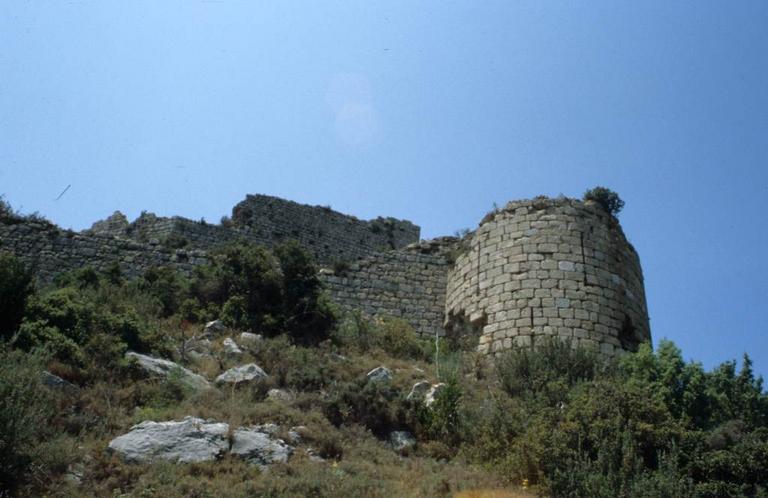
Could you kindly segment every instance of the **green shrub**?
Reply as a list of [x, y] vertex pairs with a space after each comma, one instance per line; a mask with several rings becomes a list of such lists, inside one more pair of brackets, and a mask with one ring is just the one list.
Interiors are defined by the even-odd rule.
[[379, 327], [381, 331], [379, 335], [381, 341], [380, 345], [386, 352], [395, 357], [417, 359], [425, 359], [429, 360], [432, 352], [432, 341], [420, 339], [417, 335], [415, 330], [407, 321], [396, 318], [388, 318], [381, 321]]
[[437, 396], [434, 403], [429, 407], [425, 407], [421, 410], [422, 422], [429, 437], [455, 447], [459, 444], [465, 435], [463, 422], [460, 413], [460, 405], [463, 394], [462, 389], [456, 377], [452, 376], [447, 380], [443, 389]]
[[617, 216], [624, 206], [624, 201], [620, 199], [617, 193], [605, 187], [598, 186], [585, 192], [583, 198], [586, 201], [593, 201], [602, 207], [605, 211], [614, 216]]
[[197, 267], [191, 285], [191, 293], [198, 301], [203, 309], [213, 304], [220, 314], [222, 306], [231, 298], [237, 295], [244, 302], [241, 307], [245, 311], [248, 328], [268, 334], [279, 334], [282, 320], [282, 275], [276, 258], [263, 247], [246, 244], [233, 244], [213, 254], [213, 260], [210, 265]]
[[368, 352], [380, 345], [381, 341], [381, 330], [377, 327], [369, 320], [365, 318], [359, 310], [354, 310], [344, 314], [342, 319], [331, 333], [331, 340], [335, 345], [360, 352]]
[[330, 332], [336, 321], [336, 312], [330, 300], [322, 291], [322, 286], [317, 276], [318, 270], [309, 253], [305, 250], [295, 241], [289, 241], [277, 247], [275, 251], [283, 277], [283, 287], [284, 291], [283, 302], [285, 321], [284, 325], [287, 333], [291, 336], [293, 340], [303, 344], [317, 343], [328, 338]]
[[393, 430], [400, 428], [405, 425], [406, 411], [404, 406], [396, 402], [399, 394], [389, 386], [363, 379], [355, 382], [336, 384], [329, 393], [324, 405], [324, 414], [329, 421], [337, 427], [343, 424], [359, 424], [365, 427], [379, 437], [385, 437]]
[[32, 275], [21, 261], [13, 255], [0, 251], [0, 339], [6, 339], [12, 336], [17, 330], [21, 323], [29, 297], [34, 293]]
[[141, 291], [150, 295], [157, 299], [161, 306], [161, 316], [167, 317], [179, 312], [182, 302], [187, 299], [189, 282], [177, 271], [172, 268], [166, 267], [153, 267], [148, 269], [138, 281], [138, 287]]
[[11, 350], [4, 346], [0, 346], [0, 489], [12, 490], [25, 481], [31, 468], [39, 444], [47, 439], [52, 430], [48, 422], [55, 409], [51, 392], [42, 385], [43, 358], [38, 355], [31, 355]]
[[604, 366], [595, 354], [582, 348], [573, 348], [570, 341], [553, 338], [536, 345], [536, 349], [524, 348], [517, 348], [506, 352], [496, 358], [496, 367], [503, 389], [509, 396], [542, 399], [553, 405], [563, 401], [569, 389], [580, 382], [595, 379]]
[[72, 339], [63, 334], [57, 327], [49, 325], [45, 320], [37, 320], [35, 321], [25, 321], [21, 326], [18, 332], [11, 342], [12, 345], [25, 351], [42, 350], [46, 350], [52, 357], [69, 364], [79, 366], [84, 365], [85, 358], [81, 349], [77, 343]]

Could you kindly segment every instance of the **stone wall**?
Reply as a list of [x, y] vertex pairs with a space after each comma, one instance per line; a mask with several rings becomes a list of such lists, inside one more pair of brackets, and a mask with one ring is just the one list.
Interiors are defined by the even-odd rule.
[[116, 261], [127, 278], [139, 276], [152, 266], [172, 266], [187, 275], [191, 274], [193, 266], [207, 262], [207, 256], [203, 251], [171, 250], [159, 244], [143, 244], [127, 239], [101, 235], [87, 235], [61, 229], [49, 223], [34, 221], [10, 220], [0, 220], [0, 250], [8, 251], [18, 256], [33, 269], [39, 280], [46, 282], [52, 280], [56, 274], [89, 266], [99, 270], [105, 270]]
[[380, 251], [400, 248], [419, 241], [420, 228], [408, 221], [386, 218], [365, 221], [334, 211], [330, 208], [304, 205], [274, 197], [261, 195], [250, 195], [233, 208], [232, 225], [228, 226], [195, 221], [180, 217], [159, 217], [151, 213], [144, 213], [132, 223], [127, 223], [123, 214], [117, 212], [105, 220], [97, 222], [84, 233], [99, 234], [129, 238], [138, 242], [157, 241], [169, 247], [208, 250], [236, 240], [245, 240], [272, 248], [287, 240], [296, 240], [312, 254], [319, 263], [328, 265], [338, 261], [352, 261]]
[[352, 264], [345, 271], [338, 275], [326, 270], [321, 273], [321, 277], [333, 300], [347, 310], [358, 310], [368, 317], [397, 316], [408, 321], [421, 336], [444, 335], [443, 322], [445, 302], [446, 276], [450, 267], [450, 253], [456, 242], [456, 238], [446, 237], [411, 245], [401, 250], [379, 253]]
[[248, 232], [270, 248], [285, 239], [295, 239], [312, 252], [320, 263], [331, 263], [335, 261], [350, 261], [362, 258], [377, 252], [400, 248], [419, 241], [420, 228], [408, 221], [391, 218], [378, 218], [374, 220], [366, 221], [334, 211], [328, 207], [310, 206], [274, 197], [259, 195], [249, 195], [233, 208], [232, 221], [236, 227]]
[[517, 346], [529, 346], [538, 339], [550, 336], [571, 339], [575, 344], [594, 349], [607, 356], [636, 348], [639, 343], [651, 340], [641, 269], [637, 253], [627, 241], [617, 221], [597, 205], [569, 199], [541, 199], [512, 202], [497, 212], [489, 214], [474, 234], [465, 241], [464, 253], [459, 256], [447, 279], [446, 326], [450, 332], [479, 334], [479, 351], [494, 352]]
[[[568, 338], [578, 345], [598, 350], [607, 356], [635, 349], [640, 342], [651, 340], [639, 257], [626, 239], [617, 220], [593, 203], [567, 199], [538, 199], [512, 202], [487, 216], [476, 231], [461, 239], [447, 237], [377, 252], [377, 248], [399, 247], [418, 237], [419, 228], [409, 222], [390, 219], [363, 221], [320, 207], [306, 206], [265, 196], [249, 196], [233, 210], [233, 226], [212, 225], [181, 218], [162, 218], [146, 213], [130, 225], [120, 212], [81, 233], [63, 230], [45, 221], [10, 216], [0, 219], [0, 249], [11, 251], [31, 265], [41, 281], [49, 281], [58, 273], [89, 266], [103, 271], [117, 261], [126, 277], [138, 276], [152, 266], [172, 266], [188, 276], [195, 266], [208, 261], [206, 250], [240, 238], [271, 247], [286, 239], [295, 239], [312, 252], [322, 265], [336, 268], [322, 270], [320, 276], [331, 296], [344, 309], [359, 310], [368, 316], [392, 316], [407, 319], [421, 335], [449, 334], [455, 338], [476, 337], [478, 351], [491, 353], [517, 346], [529, 346], [544, 337]], [[354, 259], [345, 269], [335, 261]], [[185, 248], [174, 249], [182, 240]]]

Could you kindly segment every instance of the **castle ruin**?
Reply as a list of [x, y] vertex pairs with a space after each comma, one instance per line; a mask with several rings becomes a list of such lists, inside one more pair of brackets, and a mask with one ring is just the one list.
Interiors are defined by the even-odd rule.
[[171, 266], [189, 276], [195, 266], [208, 262], [207, 251], [239, 239], [271, 247], [293, 238], [314, 255], [322, 268], [319, 275], [332, 299], [343, 309], [359, 310], [367, 316], [397, 316], [410, 322], [419, 334], [469, 338], [481, 353], [492, 353], [518, 346], [529, 346], [544, 337], [565, 338], [609, 357], [636, 349], [641, 342], [651, 341], [640, 259], [625, 237], [617, 220], [595, 203], [563, 198], [514, 201], [486, 215], [476, 230], [462, 237], [444, 237], [420, 242], [420, 228], [409, 221], [386, 218], [364, 221], [320, 206], [308, 206], [270, 196], [248, 195], [220, 225], [178, 217], [162, 218], [147, 212], [131, 223], [119, 212], [79, 233], [61, 229], [42, 220], [8, 217], [0, 219], [0, 249], [12, 252], [28, 263], [41, 281], [50, 281], [58, 273], [89, 266], [101, 271], [117, 263], [124, 275], [135, 278], [152, 266]]

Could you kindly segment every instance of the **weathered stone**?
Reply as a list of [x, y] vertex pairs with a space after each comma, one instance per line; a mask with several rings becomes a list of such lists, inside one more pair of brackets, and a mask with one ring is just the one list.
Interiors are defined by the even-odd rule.
[[236, 357], [240, 356], [244, 353], [237, 344], [232, 338], [228, 337], [224, 339], [223, 344], [224, 353], [228, 356]]
[[203, 331], [204, 335], [209, 336], [214, 336], [226, 330], [224, 323], [220, 319], [216, 319], [205, 324], [204, 330]]
[[416, 444], [416, 440], [412, 433], [405, 431], [392, 431], [389, 435], [389, 442], [392, 447], [395, 451], [402, 452], [414, 447]]
[[267, 398], [278, 401], [289, 401], [293, 399], [293, 397], [288, 391], [281, 389], [274, 388], [269, 390], [267, 394]]
[[231, 454], [235, 455], [251, 463], [262, 466], [266, 466], [277, 463], [286, 463], [293, 451], [292, 447], [288, 445], [281, 439], [274, 437], [272, 432], [265, 430], [260, 426], [246, 428], [240, 428], [234, 431], [232, 438]]
[[412, 401], [419, 401], [423, 400], [427, 393], [431, 389], [432, 385], [426, 381], [421, 381], [416, 383], [415, 383], [406, 398], [407, 400]]
[[[472, 332], [479, 333], [478, 351], [492, 353], [513, 347], [531, 347], [537, 336], [573, 338], [575, 329], [582, 340], [589, 333], [589, 341], [578, 344], [600, 350], [606, 357], [620, 354], [622, 348], [613, 342], [631, 326], [631, 336], [618, 344], [630, 347], [650, 338], [640, 265], [636, 252], [626, 240], [618, 223], [600, 208], [572, 199], [543, 199], [531, 201], [515, 201], [484, 220], [468, 241], [468, 258], [458, 258], [448, 275], [446, 293], [447, 327], [462, 323], [450, 317], [484, 316], [483, 324]], [[507, 282], [497, 273], [500, 265], [511, 279]], [[504, 235], [497, 241], [500, 230]]]
[[251, 348], [253, 347], [263, 340], [263, 338], [261, 335], [250, 332], [242, 332], [239, 337], [241, 344], [247, 348]]
[[231, 368], [217, 377], [216, 382], [217, 384], [226, 383], [234, 383], [234, 384], [256, 380], [268, 377], [268, 375], [257, 364], [252, 363]]
[[180, 421], [157, 422], [146, 421], [132, 427], [130, 432], [114, 439], [109, 444], [109, 450], [118, 454], [127, 462], [145, 463], [160, 460], [166, 460], [181, 463], [188, 463], [215, 460], [226, 452], [230, 446], [227, 437], [229, 426], [225, 423], [217, 423], [193, 417], [187, 417]]
[[367, 378], [369, 382], [389, 382], [392, 378], [392, 372], [387, 367], [381, 366], [372, 370], [367, 374]]
[[440, 395], [446, 388], [446, 383], [437, 383], [439, 384], [432, 385], [428, 391], [425, 396], [424, 402], [427, 407], [432, 406]]
[[169, 360], [157, 358], [133, 352], [126, 352], [125, 357], [129, 359], [135, 359], [140, 367], [148, 373], [167, 378], [172, 375], [177, 375], [179, 380], [184, 384], [193, 389], [202, 389], [210, 387], [209, 382], [203, 377]]
[[[614, 346], [614, 355], [650, 338], [642, 274], [637, 254], [627, 241], [616, 220], [596, 205], [566, 198], [514, 201], [485, 219], [475, 232], [458, 239], [449, 237], [418, 243], [418, 227], [400, 220], [380, 219], [366, 222], [323, 208], [302, 205], [266, 196], [250, 196], [235, 208], [234, 221], [218, 226], [177, 217], [165, 218], [145, 213], [127, 226], [122, 214], [81, 233], [63, 230], [51, 224], [21, 217], [0, 220], [2, 246], [33, 266], [40, 281], [50, 281], [55, 274], [88, 265], [101, 269], [116, 261], [125, 277], [140, 277], [149, 267], [169, 266], [189, 276], [195, 267], [208, 262], [208, 249], [241, 239], [272, 247], [288, 236], [297, 240], [324, 264], [336, 259], [358, 260], [342, 272], [322, 271], [319, 275], [332, 299], [345, 310], [361, 310], [367, 318], [378, 316], [403, 317], [420, 335], [433, 337], [460, 323], [452, 317], [472, 317], [473, 334], [482, 331], [479, 345], [488, 353], [520, 343], [513, 336], [539, 335], [542, 330], [562, 327], [565, 320], [581, 320], [579, 327], [570, 321], [570, 327], [596, 333], [589, 340]], [[554, 308], [555, 298], [570, 299], [569, 308]], [[183, 249], [168, 247], [172, 237], [185, 244]], [[208, 352], [192, 352], [188, 357], [204, 358]], [[484, 326], [489, 326], [488, 338], [482, 339]], [[552, 316], [551, 308], [565, 312]], [[610, 343], [623, 334], [619, 345]], [[590, 311], [589, 320], [580, 311]], [[502, 309], [508, 316], [497, 316]]]
[[43, 384], [54, 389], [69, 390], [75, 391], [79, 389], [77, 386], [47, 371], [42, 371], [42, 380]]

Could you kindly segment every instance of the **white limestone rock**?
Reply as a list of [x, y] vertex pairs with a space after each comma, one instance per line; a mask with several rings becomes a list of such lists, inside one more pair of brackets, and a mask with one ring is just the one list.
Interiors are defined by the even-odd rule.
[[58, 389], [66, 391], [77, 391], [79, 387], [63, 379], [62, 378], [47, 371], [42, 371], [42, 383], [47, 386], [54, 389]]
[[244, 353], [237, 344], [231, 337], [224, 338], [223, 345], [224, 353], [229, 356], [235, 357], [240, 356]]
[[426, 394], [424, 399], [424, 403], [428, 408], [436, 402], [437, 398], [443, 391], [446, 387], [446, 384], [442, 383], [439, 383], [432, 386]]
[[387, 367], [381, 366], [372, 370], [367, 374], [367, 378], [369, 382], [389, 382], [392, 378], [392, 372]]
[[142, 369], [151, 374], [167, 378], [171, 373], [175, 373], [179, 374], [181, 382], [191, 388], [196, 389], [203, 389], [211, 387], [209, 382], [203, 377], [169, 360], [149, 356], [133, 352], [126, 352], [125, 357], [129, 359], [134, 358]]
[[109, 444], [109, 450], [118, 454], [127, 462], [136, 463], [144, 463], [160, 460], [164, 460], [180, 463], [189, 463], [215, 460], [229, 449], [228, 433], [229, 427], [227, 423], [218, 423], [188, 416], [181, 421], [172, 421], [162, 422], [146, 421], [132, 427], [131, 431], [112, 440]]
[[293, 448], [280, 439], [273, 436], [273, 432], [262, 426], [255, 426], [246, 428], [239, 428], [234, 432], [232, 440], [231, 454], [238, 456], [251, 463], [263, 466], [267, 466], [276, 463], [286, 463], [293, 451]]
[[206, 324], [202, 333], [207, 336], [214, 336], [224, 331], [226, 328], [224, 324], [220, 319], [216, 319], [207, 323]]
[[245, 347], [250, 349], [254, 347], [264, 339], [261, 335], [250, 332], [242, 332], [239, 337], [240, 343]]
[[267, 398], [272, 400], [281, 401], [291, 401], [294, 397], [287, 391], [282, 389], [272, 388], [267, 393]]
[[250, 363], [232, 368], [223, 373], [216, 378], [216, 384], [229, 383], [234, 383], [234, 384], [256, 380], [268, 377], [267, 373], [254, 363]]
[[389, 442], [392, 447], [395, 451], [402, 452], [409, 449], [414, 447], [416, 444], [416, 440], [412, 433], [405, 431], [392, 431], [389, 436]]
[[410, 401], [422, 401], [425, 397], [428, 391], [431, 389], [432, 385], [427, 381], [421, 381], [414, 384], [408, 395], [406, 399]]

